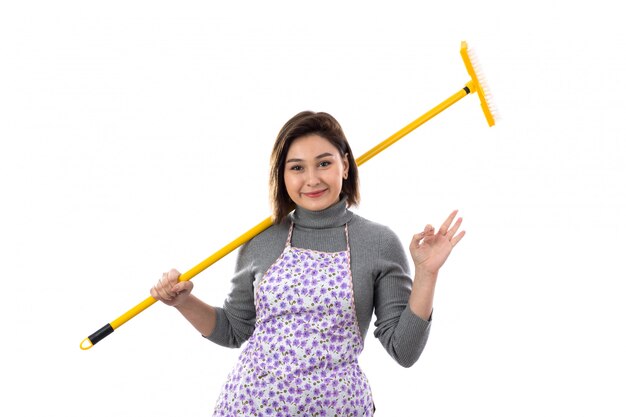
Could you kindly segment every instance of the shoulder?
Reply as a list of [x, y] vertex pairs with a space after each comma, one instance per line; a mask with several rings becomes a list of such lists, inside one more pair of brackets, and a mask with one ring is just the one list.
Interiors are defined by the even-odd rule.
[[366, 219], [355, 214], [349, 226], [350, 245], [360, 262], [370, 266], [377, 274], [385, 274], [389, 271], [399, 268], [404, 271], [407, 270], [408, 266], [405, 250], [397, 234], [389, 227], [380, 223]]
[[[262, 246], [270, 243], [278, 239], [282, 239], [283, 235], [286, 238], [288, 234], [290, 226], [290, 222], [288, 220], [284, 220], [277, 224], [273, 224], [268, 228], [259, 234], [249, 241], [250, 244], [254, 246]], [[282, 243], [285, 244], [284, 240]]]
[[288, 235], [290, 224], [287, 220], [285, 220], [278, 224], [274, 224], [251, 239], [241, 247], [240, 256], [253, 258], [261, 254], [267, 253], [268, 251], [272, 252], [276, 248], [282, 248], [285, 244]]
[[350, 244], [357, 251], [364, 254], [372, 259], [396, 259], [400, 261], [404, 259], [404, 249], [397, 234], [389, 227], [380, 223], [367, 219], [355, 214], [349, 225]]
[[392, 229], [385, 225], [365, 218], [355, 213], [350, 223], [349, 222], [350, 233], [357, 233], [361, 237], [368, 238], [368, 240], [376, 240], [383, 244], [399, 240], [397, 234]]

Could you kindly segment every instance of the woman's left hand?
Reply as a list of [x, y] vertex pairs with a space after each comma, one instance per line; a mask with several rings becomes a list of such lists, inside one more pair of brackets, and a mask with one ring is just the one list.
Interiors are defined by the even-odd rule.
[[445, 262], [454, 247], [465, 235], [465, 231], [457, 232], [462, 222], [462, 218], [459, 217], [450, 229], [450, 226], [459, 211], [455, 210], [450, 215], [445, 221], [436, 234], [433, 225], [427, 225], [422, 233], [414, 235], [409, 248], [415, 265], [416, 270], [421, 270], [432, 274], [436, 274]]

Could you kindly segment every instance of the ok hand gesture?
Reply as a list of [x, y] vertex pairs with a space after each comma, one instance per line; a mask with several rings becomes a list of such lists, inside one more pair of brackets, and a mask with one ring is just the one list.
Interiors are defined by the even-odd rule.
[[459, 211], [454, 210], [444, 222], [436, 234], [433, 226], [429, 224], [425, 227], [423, 232], [414, 235], [409, 248], [416, 270], [420, 270], [432, 274], [436, 274], [445, 262], [454, 247], [465, 235], [465, 231], [457, 232], [462, 222], [462, 218], [459, 217], [450, 229], [450, 226]]

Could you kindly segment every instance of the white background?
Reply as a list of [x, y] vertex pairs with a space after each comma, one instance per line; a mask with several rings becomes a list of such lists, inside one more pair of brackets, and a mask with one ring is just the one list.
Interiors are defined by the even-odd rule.
[[[624, 114], [626, 29], [613, 1], [589, 1], [309, 2], [19, 1], [0, 5], [0, 260], [3, 271], [1, 369], [3, 415], [18, 416], [210, 416], [221, 386], [240, 353], [205, 341], [175, 311], [158, 303], [88, 351], [79, 350], [81, 340], [146, 298], [151, 285], [170, 267], [186, 271], [269, 215], [267, 180], [269, 155], [275, 135], [287, 118], [304, 109], [330, 112], [342, 123], [357, 157], [464, 86], [469, 79], [458, 51], [461, 40], [467, 40], [478, 56], [502, 118], [496, 126], [488, 129], [476, 95], [470, 95], [363, 166], [361, 215], [390, 226], [405, 243], [427, 223], [439, 224], [452, 209], [459, 208], [467, 234], [440, 273], [432, 332], [424, 354], [413, 368], [403, 369], [390, 358], [369, 330], [361, 364], [370, 379], [379, 415], [479, 416], [625, 416], [624, 392], [626, 371], [623, 303], [626, 157]], [[232, 254], [195, 278], [196, 294], [213, 305], [223, 304], [236, 257]]]

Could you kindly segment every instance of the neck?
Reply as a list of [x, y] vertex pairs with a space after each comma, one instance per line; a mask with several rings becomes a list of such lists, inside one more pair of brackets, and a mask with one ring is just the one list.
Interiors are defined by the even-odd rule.
[[302, 227], [318, 229], [343, 226], [351, 220], [353, 213], [347, 209], [346, 197], [344, 197], [333, 205], [323, 210], [317, 211], [313, 211], [297, 206], [295, 211], [290, 215], [290, 219], [297, 225]]

